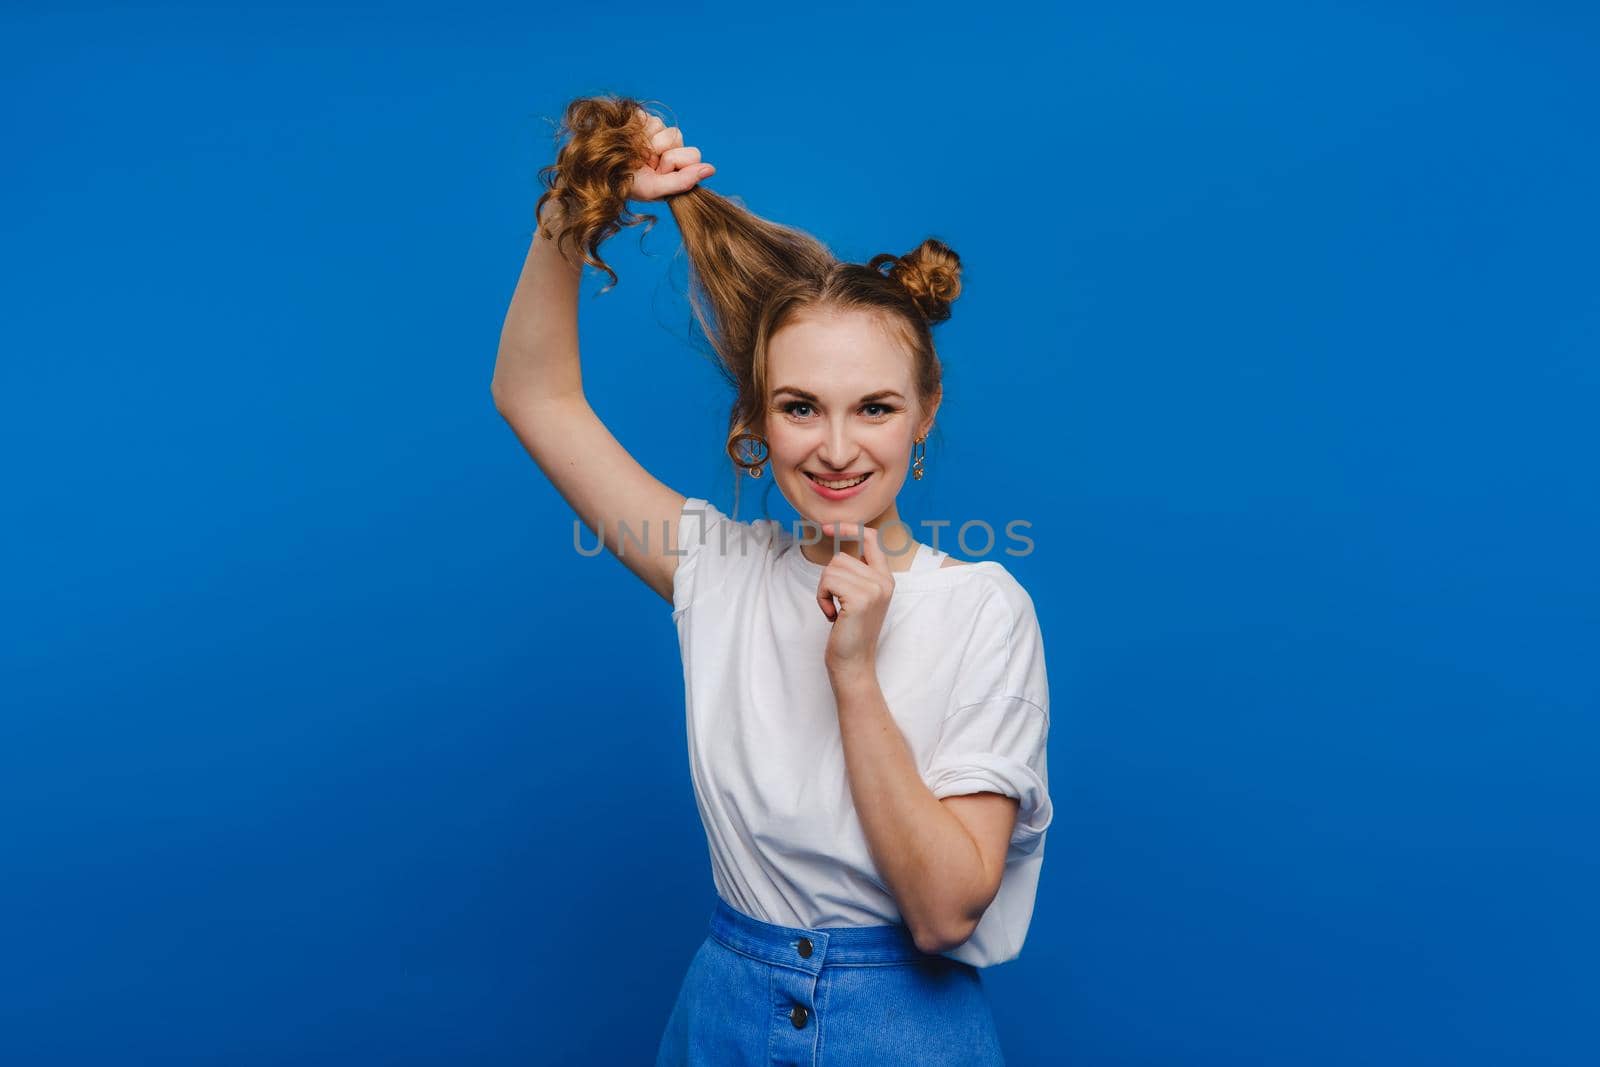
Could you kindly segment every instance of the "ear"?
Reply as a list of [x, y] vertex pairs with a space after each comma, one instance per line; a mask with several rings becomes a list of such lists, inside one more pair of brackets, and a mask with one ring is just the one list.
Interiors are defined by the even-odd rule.
[[923, 412], [916, 437], [925, 437], [929, 432], [942, 400], [942, 392], [933, 396]]

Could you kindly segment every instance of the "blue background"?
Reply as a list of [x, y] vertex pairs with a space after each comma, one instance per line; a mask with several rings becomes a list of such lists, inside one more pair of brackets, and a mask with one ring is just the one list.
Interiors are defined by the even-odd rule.
[[[940, 235], [964, 257], [967, 289], [938, 333], [949, 392], [923, 483], [906, 483], [905, 516], [1031, 520], [1037, 551], [1007, 564], [1034, 596], [1051, 659], [1053, 824], [1035, 920], [1022, 958], [984, 973], [1015, 1064], [1592, 1064], [1596, 1061], [1600, 588], [1597, 446], [1596, 18], [1577, 4], [1131, 5], [1103, 8], [842, 5], [768, 15], [744, 6], [211, 7], [29, 3], [0, 13], [5, 195], [0, 433], [6, 459], [0, 756], [0, 1060], [22, 1064], [647, 1062], [709, 912], [712, 881], [686, 769], [680, 669], [669, 607], [612, 558], [575, 555], [571, 514], [494, 411], [488, 383], [557, 115], [572, 96], [611, 91], [662, 100], [719, 172], [712, 186], [859, 259]], [[580, 321], [590, 399], [623, 443], [669, 486], [731, 506], [722, 390], [688, 336], [677, 237], [665, 208], [656, 231], [610, 242], [620, 286], [586, 278]]]

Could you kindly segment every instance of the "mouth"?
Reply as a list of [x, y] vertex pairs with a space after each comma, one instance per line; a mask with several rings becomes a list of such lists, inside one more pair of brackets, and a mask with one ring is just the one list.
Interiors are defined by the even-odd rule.
[[857, 493], [872, 476], [873, 472], [842, 478], [830, 478], [824, 479], [810, 472], [803, 472], [819, 494], [828, 499], [835, 500], [845, 499]]

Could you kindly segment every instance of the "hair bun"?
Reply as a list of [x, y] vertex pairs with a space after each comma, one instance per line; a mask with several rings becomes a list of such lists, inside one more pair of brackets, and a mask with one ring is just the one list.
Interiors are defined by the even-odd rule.
[[959, 256], [948, 246], [934, 238], [927, 238], [916, 248], [901, 256], [883, 253], [873, 257], [868, 266], [877, 272], [885, 263], [890, 266], [888, 277], [899, 282], [906, 290], [931, 324], [946, 321], [950, 316], [950, 305], [959, 296], [961, 289], [961, 264]]

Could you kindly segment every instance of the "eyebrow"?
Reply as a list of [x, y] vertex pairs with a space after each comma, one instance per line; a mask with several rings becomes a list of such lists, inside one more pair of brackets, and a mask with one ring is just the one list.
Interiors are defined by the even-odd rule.
[[[821, 399], [813, 394], [791, 386], [781, 386], [773, 391], [774, 398], [780, 394], [787, 393], [792, 394], [806, 401], [820, 405]], [[893, 397], [904, 400], [904, 396], [895, 390], [880, 390], [861, 397], [859, 402], [865, 403], [886, 398]]]

